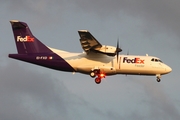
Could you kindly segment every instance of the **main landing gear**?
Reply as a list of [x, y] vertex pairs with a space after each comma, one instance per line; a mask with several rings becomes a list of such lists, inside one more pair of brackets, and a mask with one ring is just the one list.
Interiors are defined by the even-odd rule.
[[97, 71], [91, 71], [90, 75], [93, 79], [94, 78], [96, 77]]
[[96, 78], [95, 79], [96, 84], [100, 84], [101, 82], [101, 78], [98, 77]]
[[[95, 70], [90, 72], [90, 75], [92, 78], [95, 78], [95, 82], [96, 84], [100, 84], [101, 83], [101, 80], [102, 78], [105, 78], [105, 74], [104, 73], [100, 73], [100, 70]], [[97, 76], [97, 77], [96, 76]], [[95, 77], [96, 77], [96, 78]]]

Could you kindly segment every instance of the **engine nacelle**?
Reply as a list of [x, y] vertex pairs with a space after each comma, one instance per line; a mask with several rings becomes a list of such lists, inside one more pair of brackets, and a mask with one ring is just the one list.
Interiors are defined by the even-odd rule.
[[108, 46], [104, 45], [100, 48], [95, 50], [97, 52], [105, 54], [109, 56], [115, 56], [116, 54], [116, 50], [117, 48], [113, 46]]

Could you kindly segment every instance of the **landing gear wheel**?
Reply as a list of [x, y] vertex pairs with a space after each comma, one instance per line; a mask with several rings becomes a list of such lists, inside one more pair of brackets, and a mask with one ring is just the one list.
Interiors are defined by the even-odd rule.
[[96, 84], [100, 84], [101, 82], [101, 78], [98, 77], [96, 78], [95, 79]]
[[93, 70], [90, 74], [90, 75], [92, 78], [96, 77], [96, 75], [94, 71]]
[[157, 78], [157, 82], [160, 82], [162, 80], [159, 78]]

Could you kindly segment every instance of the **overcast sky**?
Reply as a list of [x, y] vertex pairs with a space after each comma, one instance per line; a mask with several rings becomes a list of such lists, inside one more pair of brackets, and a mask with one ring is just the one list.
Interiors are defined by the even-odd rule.
[[[148, 1], [142, 0], [76, 0], [23, 0], [0, 0], [0, 52], [1, 57], [0, 72], [0, 119], [3, 120], [55, 120], [59, 119], [70, 120], [78, 119], [79, 120], [90, 120], [94, 119], [103, 120], [117, 120], [122, 119], [127, 120], [131, 119], [138, 120], [145, 119], [150, 120], [155, 119], [162, 120], [167, 119], [180, 120], [180, 85], [179, 76], [180, 66], [179, 62], [180, 56], [180, 1], [176, 0], [152, 0]], [[116, 42], [119, 37], [120, 43], [123, 50], [121, 54], [125, 54], [129, 51], [130, 54], [141, 55], [147, 54], [161, 58], [164, 63], [169, 65], [173, 70], [170, 74], [162, 76], [162, 81], [158, 84], [155, 77], [139, 76], [133, 76], [117, 75], [104, 78], [100, 85], [95, 84], [93, 79], [89, 76], [77, 73], [78, 74], [67, 73], [53, 70], [8, 58], [8, 53], [17, 53], [11, 27], [9, 20], [16, 19], [26, 22], [35, 36], [48, 46], [72, 52], [83, 52], [79, 40], [78, 30], [83, 29], [87, 29], [103, 44], [116, 46]]]

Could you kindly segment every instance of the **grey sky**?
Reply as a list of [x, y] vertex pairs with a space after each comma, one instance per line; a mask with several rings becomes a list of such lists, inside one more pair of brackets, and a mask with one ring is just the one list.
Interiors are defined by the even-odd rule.
[[[72, 0], [68, 1], [62, 0], [37, 0], [39, 1], [31, 0], [2, 0], [0, 3], [0, 13], [1, 17], [0, 32], [0, 48], [1, 52], [0, 79], [0, 120], [22, 120], [27, 119], [44, 120], [53, 119], [51, 120], [63, 119], [67, 120], [71, 119], [88, 120], [92, 119], [107, 120], [114, 119], [116, 120], [123, 119], [127, 120], [132, 119], [138, 120], [145, 119], [149, 120], [156, 119], [167, 119], [180, 120], [180, 99], [178, 91], [180, 90], [179, 85], [179, 73], [180, 63], [179, 65], [180, 35], [179, 33], [180, 29], [180, 2], [177, 0], [153, 0], [149, 1], [139, 0], [113, 0], [109, 1], [105, 0]], [[162, 83], [155, 82], [155, 77], [133, 76], [129, 76], [119, 75], [108, 77], [102, 81], [102, 84], [96, 85], [93, 79], [86, 75], [61, 72], [10, 59], [6, 56], [10, 53], [16, 53], [16, 49], [9, 20], [16, 19], [27, 22], [34, 35], [39, 38], [42, 42], [51, 47], [69, 51], [82, 52], [77, 31], [80, 29], [88, 29], [102, 44], [115, 45], [119, 36], [124, 55], [129, 50], [131, 54], [137, 54], [144, 55], [147, 53], [161, 58], [161, 60], [173, 68], [173, 72], [162, 77]]]

